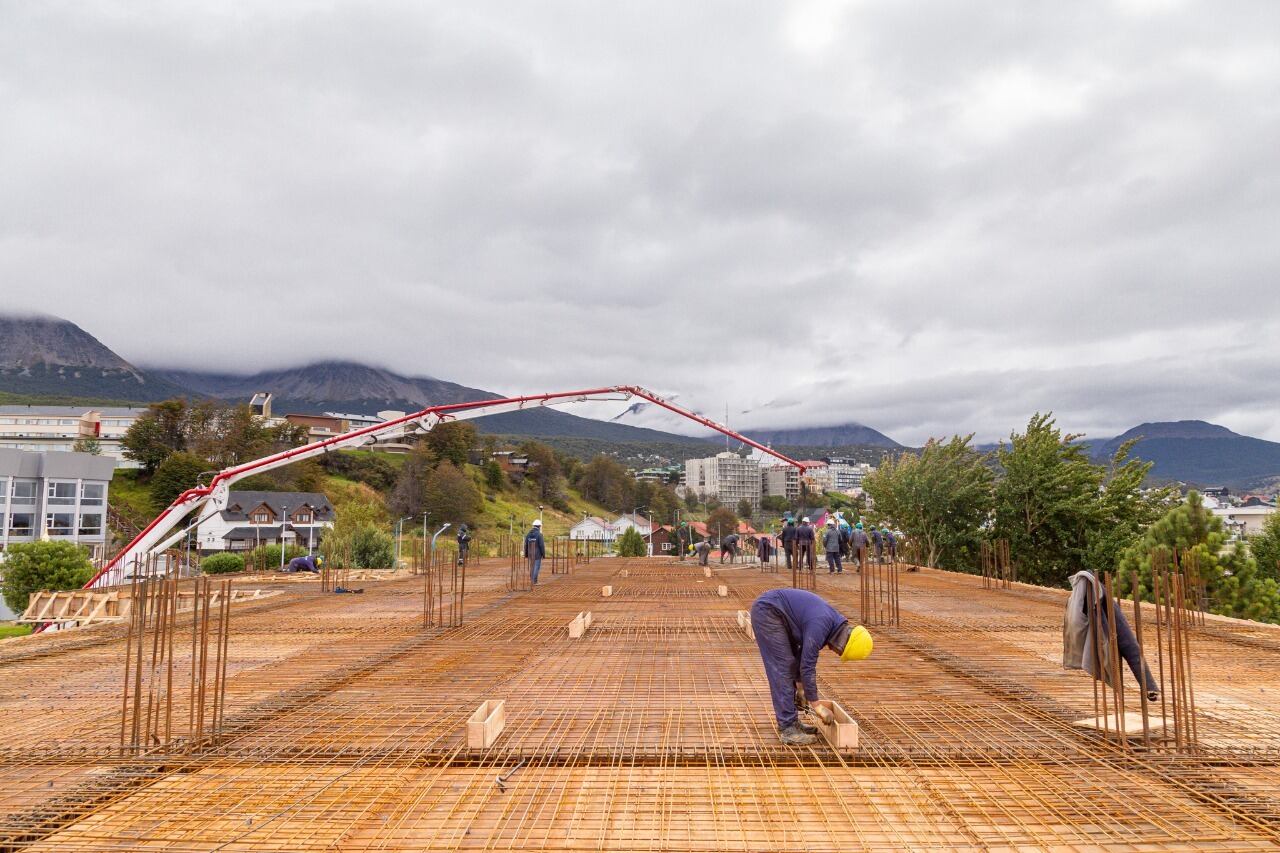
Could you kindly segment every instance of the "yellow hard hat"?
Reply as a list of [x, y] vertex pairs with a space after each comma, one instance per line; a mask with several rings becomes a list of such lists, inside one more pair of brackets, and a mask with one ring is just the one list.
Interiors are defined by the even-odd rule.
[[872, 637], [865, 627], [859, 625], [852, 630], [841, 656], [841, 661], [864, 660], [871, 655], [873, 648]]

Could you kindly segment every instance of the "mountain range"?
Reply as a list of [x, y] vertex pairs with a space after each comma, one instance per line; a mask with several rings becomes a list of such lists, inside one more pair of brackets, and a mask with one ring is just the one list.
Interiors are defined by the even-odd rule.
[[1144, 423], [1110, 439], [1091, 444], [1091, 452], [1097, 459], [1109, 459], [1126, 440], [1139, 439], [1132, 450], [1132, 456], [1154, 463], [1151, 476], [1157, 480], [1184, 482], [1198, 486], [1225, 485], [1236, 489], [1273, 488], [1280, 475], [1280, 443], [1240, 435], [1223, 426], [1197, 420]]

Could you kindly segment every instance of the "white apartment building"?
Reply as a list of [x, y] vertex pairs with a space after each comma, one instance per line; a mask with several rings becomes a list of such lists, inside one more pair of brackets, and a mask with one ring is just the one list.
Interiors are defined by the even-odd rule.
[[758, 508], [761, 496], [761, 469], [757, 460], [745, 459], [733, 453], [725, 452], [713, 457], [687, 460], [685, 464], [685, 488], [704, 497], [715, 496], [722, 504], [733, 506], [742, 500], [748, 500], [754, 508]]
[[865, 477], [875, 470], [871, 465], [841, 458], [829, 458], [826, 463], [833, 490], [848, 493], [861, 488]]
[[126, 459], [121, 441], [128, 428], [147, 410], [142, 407], [49, 406], [33, 405], [0, 405], [0, 448], [35, 452], [48, 451], [71, 451], [78, 440], [98, 440], [102, 456], [112, 459], [117, 467], [138, 467], [136, 462]]
[[12, 544], [42, 539], [65, 540], [88, 546], [100, 557], [107, 540], [106, 512], [108, 487], [115, 466], [113, 459], [87, 454], [56, 451], [32, 452], [3, 448], [0, 452], [0, 552]]

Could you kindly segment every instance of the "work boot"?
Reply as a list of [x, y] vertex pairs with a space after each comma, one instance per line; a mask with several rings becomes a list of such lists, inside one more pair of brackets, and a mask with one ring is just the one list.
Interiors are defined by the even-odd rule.
[[807, 724], [797, 720], [797, 721], [794, 727], [805, 733], [814, 735], [818, 734], [818, 728], [814, 726]]
[[816, 740], [816, 735], [805, 731], [796, 723], [780, 731], [780, 738], [783, 744], [791, 746], [800, 746], [813, 744]]

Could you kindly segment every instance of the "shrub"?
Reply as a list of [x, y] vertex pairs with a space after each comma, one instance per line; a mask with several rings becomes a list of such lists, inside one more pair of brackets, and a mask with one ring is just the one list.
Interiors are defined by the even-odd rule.
[[[244, 562], [252, 567], [263, 568], [267, 570], [278, 569], [282, 563], [281, 548], [280, 544], [268, 544], [255, 549], [248, 554]], [[306, 549], [296, 545], [289, 545], [285, 551], [283, 562], [286, 563], [293, 558], [308, 555]]]
[[365, 525], [354, 530], [351, 537], [351, 556], [355, 568], [378, 569], [392, 568], [394, 556], [394, 544], [392, 535], [372, 525]]
[[201, 571], [205, 574], [222, 574], [242, 571], [246, 565], [244, 559], [241, 555], [225, 552], [214, 554], [202, 560], [200, 564]]
[[92, 578], [94, 571], [86, 549], [67, 541], [40, 541], [10, 545], [5, 554], [3, 595], [6, 603], [17, 615], [26, 610], [31, 593], [43, 590], [70, 590], [80, 588]]
[[648, 551], [646, 543], [640, 533], [633, 527], [628, 527], [617, 540], [615, 545], [618, 556], [623, 557], [637, 557], [646, 556]]

